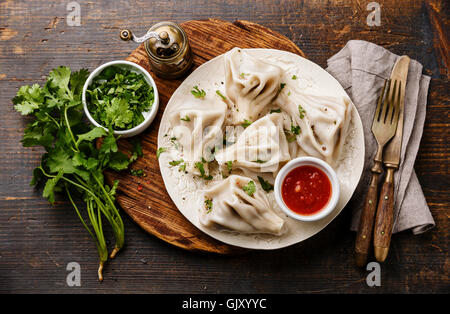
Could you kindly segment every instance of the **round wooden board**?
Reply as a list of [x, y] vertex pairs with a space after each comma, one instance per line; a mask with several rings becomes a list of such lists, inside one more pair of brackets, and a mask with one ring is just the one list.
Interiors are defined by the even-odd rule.
[[[196, 251], [212, 252], [222, 254], [231, 254], [243, 251], [243, 249], [228, 245], [216, 240], [202, 232], [189, 222], [178, 210], [166, 191], [156, 156], [157, 144], [157, 137], [160, 121], [165, 108], [171, 96], [180, 84], [184, 78], [177, 80], [168, 80], [157, 77], [151, 71], [143, 43], [126, 59], [145, 67], [152, 75], [158, 88], [160, 99], [160, 105], [158, 113], [152, 125], [139, 136], [142, 143], [143, 156], [133, 164], [132, 168], [144, 170], [146, 177], [133, 176], [126, 172], [109, 172], [105, 174], [109, 183], [116, 179], [120, 180], [117, 196], [118, 203], [132, 219], [146, 231], [169, 243], [184, 249]], [[189, 21], [181, 24], [188, 36], [194, 57], [192, 70], [207, 61], [226, 52], [234, 47], [249, 48], [269, 48], [283, 50], [298, 54], [304, 57], [303, 53], [294, 43], [284, 36], [265, 27], [246, 21], [236, 21], [232, 23], [220, 20], [211, 19], [198, 21]], [[129, 140], [124, 139], [119, 141], [120, 148], [129, 150], [132, 146]]]

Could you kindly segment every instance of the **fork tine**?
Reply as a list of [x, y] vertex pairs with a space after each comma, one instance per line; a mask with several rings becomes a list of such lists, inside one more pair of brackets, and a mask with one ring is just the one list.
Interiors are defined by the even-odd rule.
[[387, 78], [384, 82], [384, 84], [382, 90], [378, 99], [377, 106], [376, 108], [374, 118], [375, 116], [374, 122], [378, 120], [379, 120], [381, 110], [381, 106], [383, 102], [383, 96], [384, 98], [386, 88], [389, 80]]
[[[388, 80], [388, 82], [386, 88], [386, 95], [385, 95], [383, 104], [381, 108], [381, 113], [380, 111], [378, 118], [376, 119], [382, 123], [384, 123], [384, 119], [389, 102], [390, 93], [391, 89], [391, 80]], [[383, 120], [380, 119], [384, 118], [383, 119]]]
[[397, 83], [399, 81], [395, 80], [394, 79], [394, 84], [392, 89], [390, 91], [390, 101], [388, 102], [388, 106], [386, 110], [383, 122], [384, 123], [386, 124], [387, 122], [391, 123], [392, 122], [386, 119], [390, 116], [392, 116], [393, 111], [395, 110], [396, 105], [396, 101]]
[[401, 90], [402, 84], [400, 80], [398, 87], [399, 87], [397, 95], [397, 97], [396, 101], [394, 105], [394, 109], [391, 116], [391, 124], [397, 122], [394, 119], [394, 117], [397, 117], [399, 113], [400, 102], [401, 94]]

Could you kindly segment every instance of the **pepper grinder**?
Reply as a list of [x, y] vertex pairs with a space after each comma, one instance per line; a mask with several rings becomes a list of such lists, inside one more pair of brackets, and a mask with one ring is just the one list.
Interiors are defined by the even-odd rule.
[[183, 29], [178, 24], [171, 22], [161, 22], [152, 26], [145, 35], [141, 37], [137, 37], [128, 29], [120, 31], [120, 38], [125, 41], [131, 40], [137, 43], [144, 43], [145, 49], [147, 53], [152, 71], [158, 76], [163, 78], [174, 79], [183, 76], [190, 68], [193, 60], [192, 53], [187, 36]]

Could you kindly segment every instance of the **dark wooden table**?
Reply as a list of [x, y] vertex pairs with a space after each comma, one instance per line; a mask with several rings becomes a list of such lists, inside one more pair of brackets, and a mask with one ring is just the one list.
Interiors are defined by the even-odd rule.
[[[393, 293], [449, 292], [449, 226], [450, 186], [449, 163], [450, 152], [449, 133], [449, 5], [443, 1], [377, 1], [381, 6], [381, 26], [368, 26], [366, 20], [369, 12], [366, 5], [371, 1], [244, 1], [174, 0], [152, 1], [78, 1], [81, 8], [81, 26], [69, 26], [67, 5], [70, 1], [41, 0], [37, 1], [0, 1], [0, 292], [49, 293], [111, 292], [116, 293], [248, 293], [352, 292]], [[137, 46], [119, 41], [119, 30], [128, 26], [140, 35], [156, 22], [170, 20], [177, 22], [207, 18], [216, 18], [232, 21], [239, 19], [252, 21], [273, 29], [293, 40], [305, 53], [309, 59], [325, 67], [327, 58], [339, 51], [349, 39], [363, 39], [379, 44], [397, 54], [406, 54], [424, 64], [424, 72], [432, 77], [424, 134], [415, 167], [437, 227], [425, 234], [414, 237], [409, 231], [394, 235], [390, 256], [381, 269], [381, 286], [369, 288], [366, 283], [367, 270], [356, 268], [353, 259], [354, 233], [349, 230], [351, 208], [347, 208], [326, 229], [303, 243], [277, 251], [253, 251], [243, 255], [227, 257], [183, 251], [145, 233], [128, 217], [124, 215], [127, 246], [114, 261], [106, 265], [104, 283], [97, 282], [97, 253], [93, 243], [68, 202], [63, 197], [52, 207], [41, 196], [42, 191], [29, 186], [32, 170], [39, 162], [41, 149], [23, 148], [20, 142], [26, 120], [14, 111], [10, 100], [21, 85], [43, 82], [46, 74], [58, 65], [67, 65], [74, 69], [85, 67], [91, 70], [107, 61], [124, 58]], [[66, 283], [68, 262], [78, 262], [81, 266], [81, 287], [69, 287]]]

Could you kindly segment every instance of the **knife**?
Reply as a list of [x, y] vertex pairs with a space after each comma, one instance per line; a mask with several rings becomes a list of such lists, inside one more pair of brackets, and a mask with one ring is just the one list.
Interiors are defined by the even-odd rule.
[[383, 161], [386, 171], [386, 176], [382, 187], [378, 204], [374, 229], [374, 251], [376, 260], [380, 262], [384, 262], [388, 254], [392, 232], [394, 219], [394, 172], [399, 168], [402, 141], [404, 118], [404, 106], [405, 90], [410, 60], [409, 56], [401, 56], [395, 64], [391, 74], [391, 84], [397, 82], [397, 88], [401, 88], [398, 101], [399, 117], [397, 128], [394, 136], [384, 149], [383, 156]]

